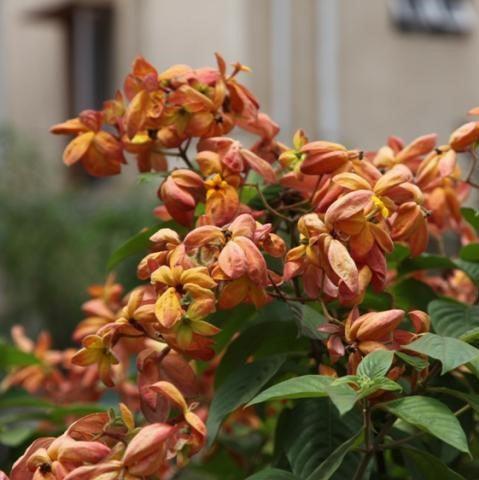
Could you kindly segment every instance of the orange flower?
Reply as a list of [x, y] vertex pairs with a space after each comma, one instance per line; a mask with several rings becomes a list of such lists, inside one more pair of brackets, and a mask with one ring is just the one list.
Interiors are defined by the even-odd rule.
[[188, 295], [193, 299], [193, 303], [200, 300], [207, 300], [211, 302], [210, 311], [214, 311], [214, 294], [212, 289], [216, 287], [216, 283], [210, 276], [206, 267], [196, 267], [184, 270], [180, 265], [172, 268], [163, 265], [151, 274], [151, 282], [162, 291], [156, 302], [155, 312], [158, 320], [165, 328], [170, 328], [183, 318], [185, 312], [181, 303], [184, 295]]
[[112, 365], [118, 364], [118, 360], [113, 354], [110, 349], [110, 340], [107, 336], [101, 337], [97, 335], [88, 335], [82, 340], [83, 348], [76, 353], [72, 359], [73, 364], [82, 366], [97, 365], [100, 377], [104, 384], [110, 387], [115, 386], [111, 376], [111, 369]]
[[122, 163], [126, 163], [123, 154], [123, 148], [120, 141], [110, 133], [100, 130], [103, 120], [103, 113], [91, 110], [86, 110], [81, 113], [77, 119], [72, 119], [52, 127], [51, 132], [57, 134], [76, 134], [77, 136], [69, 143], [64, 152], [63, 159], [64, 163], [68, 166], [80, 161], [88, 173], [95, 176], [106, 176], [120, 173]]
[[195, 209], [198, 201], [204, 192], [203, 182], [200, 176], [190, 170], [180, 169], [172, 172], [163, 183], [159, 190], [158, 195], [165, 205], [168, 211], [173, 218], [183, 225], [190, 225], [193, 219]]

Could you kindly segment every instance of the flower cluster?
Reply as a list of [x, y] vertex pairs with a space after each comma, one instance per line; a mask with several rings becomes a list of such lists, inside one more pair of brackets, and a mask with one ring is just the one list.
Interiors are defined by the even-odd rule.
[[[18, 385], [60, 403], [81, 399], [95, 401], [107, 387], [115, 387], [121, 396], [120, 413], [95, 414], [76, 420], [60, 438], [37, 438], [12, 468], [11, 480], [64, 480], [165, 478], [205, 446], [205, 420], [212, 390], [211, 375], [218, 363], [213, 342], [221, 327], [211, 314], [247, 303], [259, 309], [273, 300], [297, 305], [311, 302], [321, 309], [326, 320], [318, 329], [327, 353], [317, 365], [318, 371], [334, 377], [343, 370], [354, 376], [362, 358], [377, 350], [407, 351], [408, 344], [430, 330], [430, 318], [424, 311], [393, 308], [378, 312], [362, 306], [367, 291], [383, 292], [396, 276], [386, 261], [398, 243], [414, 258], [427, 250], [430, 237], [438, 238], [449, 228], [462, 232], [465, 244], [475, 236], [461, 218], [460, 205], [467, 195], [473, 171], [464, 179], [457, 164], [458, 154], [475, 154], [475, 144], [479, 139], [479, 122], [469, 122], [453, 132], [447, 144], [438, 146], [436, 134], [424, 135], [407, 144], [395, 136], [373, 153], [322, 140], [310, 141], [301, 129], [295, 134], [291, 148], [277, 141], [278, 126], [260, 110], [257, 100], [236, 78], [248, 68], [236, 62], [228, 75], [225, 61], [217, 54], [217, 68], [194, 69], [180, 64], [160, 73], [143, 58], [137, 59], [120, 92], [99, 111], [85, 110], [76, 118], [52, 127], [54, 133], [76, 135], [65, 149], [64, 161], [68, 166], [80, 161], [90, 175], [108, 176], [119, 173], [128, 156], [134, 156], [140, 172], [162, 172], [158, 192], [161, 205], [154, 210], [157, 218], [172, 221], [149, 236], [149, 250], [137, 266], [138, 286], [126, 294], [111, 276], [105, 285], [90, 288], [91, 299], [82, 306], [86, 317], [77, 327], [72, 338], [83, 346], [77, 351], [50, 351], [48, 337], [42, 336], [35, 347], [17, 327], [13, 335], [20, 348], [37, 356], [41, 363], [13, 371], [4, 382], [6, 386]], [[463, 274], [457, 270], [449, 278], [424, 280], [438, 291], [457, 297], [478, 295]], [[236, 127], [259, 137], [249, 148], [227, 135]], [[198, 361], [211, 362], [209, 371], [197, 369]], [[167, 156], [175, 167], [168, 169]], [[396, 379], [405, 369], [397, 368]]]

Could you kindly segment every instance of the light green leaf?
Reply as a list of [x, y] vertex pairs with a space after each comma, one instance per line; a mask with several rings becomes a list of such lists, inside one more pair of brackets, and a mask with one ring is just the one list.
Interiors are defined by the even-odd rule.
[[357, 374], [360, 375], [366, 376], [372, 379], [380, 378], [385, 376], [390, 368], [394, 357], [394, 352], [387, 350], [376, 350], [365, 356], [358, 366]]
[[454, 369], [471, 361], [479, 356], [479, 350], [468, 344], [460, 340], [454, 338], [441, 336], [429, 333], [422, 336], [417, 340], [407, 345], [407, 349], [416, 352], [424, 354], [442, 362], [442, 374], [446, 373]]
[[13, 428], [9, 428], [4, 430], [0, 430], [0, 444], [10, 447], [15, 447], [20, 445], [23, 443], [35, 433], [36, 428], [31, 426], [22, 426], [20, 425]]
[[428, 310], [434, 330], [438, 334], [444, 336], [458, 338], [467, 332], [478, 327], [479, 327], [479, 307], [475, 305], [469, 305], [452, 300], [440, 299], [430, 303]]
[[358, 393], [357, 400], [360, 400], [367, 397], [380, 390], [395, 391], [402, 391], [402, 386], [396, 382], [386, 377], [378, 378], [371, 381], [360, 384], [360, 389]]
[[434, 436], [463, 452], [469, 453], [469, 448], [465, 434], [458, 420], [450, 410], [442, 403], [436, 399], [417, 395], [403, 398], [382, 404], [381, 406], [404, 421]]
[[360, 446], [364, 439], [364, 431], [362, 430], [355, 435], [340, 445], [308, 476], [306, 480], [329, 480], [335, 473], [341, 465], [346, 455], [354, 449]]
[[40, 363], [39, 359], [32, 354], [23, 351], [12, 345], [7, 344], [5, 340], [0, 339], [0, 370], [4, 370], [8, 369], [12, 367], [19, 367], [31, 365]]
[[216, 391], [210, 407], [207, 423], [208, 435], [208, 444], [211, 446], [223, 421], [227, 415], [251, 400], [261, 389], [276, 373], [285, 361], [285, 356], [276, 356], [272, 357], [267, 357], [239, 367], [233, 372], [228, 377]]
[[409, 447], [402, 447], [401, 450], [404, 455], [410, 460], [411, 460], [421, 476], [420, 478], [424, 480], [466, 480], [462, 476], [452, 470], [435, 456], [425, 451]]
[[354, 390], [347, 385], [332, 385], [334, 379], [330, 377], [318, 375], [306, 375], [286, 380], [267, 389], [251, 400], [248, 405], [252, 405], [268, 401], [281, 399], [316, 398], [329, 396], [342, 415], [348, 411], [354, 406], [356, 399], [356, 394]]

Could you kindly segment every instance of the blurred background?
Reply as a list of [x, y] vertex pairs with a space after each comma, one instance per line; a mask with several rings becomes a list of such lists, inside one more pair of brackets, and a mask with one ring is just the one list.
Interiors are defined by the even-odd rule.
[[[86, 286], [104, 280], [106, 261], [112, 251], [141, 228], [155, 223], [150, 214], [156, 203], [154, 185], [137, 184], [133, 170], [119, 179], [95, 180], [85, 177], [79, 169], [65, 169], [60, 158], [67, 139], [50, 136], [48, 128], [86, 108], [97, 108], [121, 86], [135, 56], [141, 53], [160, 70], [178, 62], [195, 66], [214, 65], [214, 51], [220, 51], [229, 62], [238, 60], [254, 69], [245, 80], [266, 110], [282, 127], [280, 138], [287, 143], [296, 128], [304, 128], [311, 139], [337, 140], [352, 148], [376, 149], [393, 133], [409, 141], [423, 133], [437, 132], [445, 142], [449, 132], [464, 121], [467, 109], [479, 105], [479, 41], [478, 16], [479, 0], [83, 0], [0, 0], [0, 333], [5, 336], [11, 323], [23, 323], [33, 333], [44, 327], [52, 330], [58, 347], [68, 344], [72, 326], [81, 319], [80, 303], [86, 299]], [[134, 282], [134, 261], [123, 265], [117, 275], [128, 284]]]

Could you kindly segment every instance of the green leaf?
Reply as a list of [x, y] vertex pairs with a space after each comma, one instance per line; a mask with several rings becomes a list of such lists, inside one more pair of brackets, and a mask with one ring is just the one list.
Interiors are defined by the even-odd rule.
[[356, 399], [356, 394], [354, 390], [347, 385], [331, 385], [335, 380], [330, 377], [318, 375], [306, 375], [287, 380], [270, 387], [251, 400], [248, 405], [252, 405], [268, 401], [282, 399], [315, 398], [329, 396], [339, 411], [341, 415], [347, 412], [354, 406]]
[[479, 285], [479, 262], [472, 262], [460, 259], [456, 259], [454, 263], [455, 263], [456, 267], [460, 269], [466, 273], [476, 285]]
[[444, 387], [429, 387], [427, 390], [431, 392], [445, 394], [459, 399], [464, 401], [470, 405], [473, 410], [477, 413], [479, 413], [479, 395], [477, 394], [466, 393], [455, 389]]
[[40, 363], [39, 359], [32, 354], [23, 351], [12, 345], [7, 344], [4, 340], [0, 339], [0, 369], [4, 370], [8, 369], [12, 367], [18, 367], [31, 365]]
[[462, 260], [474, 262], [478, 262], [479, 260], [479, 243], [472, 243], [462, 247], [459, 253], [459, 255]]
[[357, 374], [360, 375], [366, 376], [372, 379], [377, 379], [386, 375], [393, 361], [394, 355], [394, 351], [384, 350], [376, 350], [365, 356], [358, 366]]
[[396, 308], [400, 308], [406, 310], [418, 309], [426, 311], [429, 303], [438, 298], [437, 295], [432, 288], [423, 282], [412, 278], [408, 278], [396, 284], [391, 290], [394, 297]]
[[295, 314], [294, 316], [300, 333], [300, 335], [313, 339], [324, 339], [325, 335], [318, 331], [319, 326], [326, 322], [325, 318], [318, 310], [307, 304], [297, 304], [297, 311], [293, 310]]
[[360, 307], [365, 310], [380, 311], [387, 310], [393, 308], [393, 297], [390, 293], [386, 292], [374, 292], [370, 286], [366, 291], [365, 295]]
[[282, 302], [273, 302], [256, 312], [254, 316], [249, 318], [249, 326], [245, 328], [238, 337], [234, 339], [228, 347], [216, 371], [215, 382], [216, 387], [220, 386], [224, 380], [252, 355], [257, 359], [268, 356], [279, 354], [309, 351], [310, 346], [307, 338], [298, 338], [298, 328], [294, 318], [296, 314], [291, 307], [286, 305]]
[[36, 432], [36, 428], [31, 426], [16, 426], [15, 428], [11, 428], [0, 431], [0, 444], [10, 447], [14, 447], [18, 446], [22, 444]]
[[436, 399], [417, 395], [403, 398], [382, 404], [381, 406], [404, 421], [434, 436], [463, 452], [469, 453], [469, 448], [465, 434], [458, 420], [450, 410], [442, 403]]
[[341, 465], [346, 455], [354, 449], [359, 447], [362, 443], [364, 439], [364, 431], [362, 430], [355, 435], [340, 445], [308, 476], [306, 480], [329, 480], [331, 478]]
[[129, 239], [114, 251], [108, 260], [107, 265], [107, 270], [110, 271], [127, 258], [136, 254], [145, 253], [150, 245], [149, 238], [161, 228], [171, 228], [180, 233], [185, 231], [184, 227], [180, 226], [173, 221], [168, 221], [142, 230]]
[[289, 472], [275, 468], [267, 468], [250, 476], [245, 480], [298, 480], [296, 476]]
[[475, 229], [478, 234], [479, 232], [479, 211], [469, 207], [463, 207], [462, 209], [461, 207], [461, 212], [464, 219]]
[[159, 184], [164, 178], [168, 176], [168, 172], [143, 172], [145, 173], [141, 173], [137, 176], [137, 180], [138, 184], [147, 183], [154, 183]]
[[428, 366], [428, 361], [423, 359], [423, 358], [406, 354], [402, 352], [396, 351], [395, 350], [394, 354], [406, 363], [414, 368], [419, 371], [421, 371]]
[[367, 397], [380, 390], [395, 391], [402, 391], [402, 386], [396, 382], [386, 377], [378, 378], [364, 382], [360, 382], [360, 389], [358, 393], [357, 400], [360, 400]]
[[452, 470], [435, 456], [425, 451], [409, 447], [402, 447], [401, 452], [410, 460], [411, 460], [421, 476], [420, 478], [424, 480], [466, 480], [462, 476]]
[[430, 303], [428, 310], [434, 330], [439, 335], [458, 338], [473, 329], [479, 327], [479, 307], [475, 305], [469, 305], [452, 300], [440, 299]]
[[286, 359], [283, 355], [266, 358], [236, 368], [216, 391], [210, 407], [207, 423], [208, 435], [208, 444], [211, 446], [223, 421], [227, 415], [251, 400], [261, 389], [277, 372]]
[[[281, 185], [269, 185], [264, 188], [261, 188], [261, 191], [264, 197], [269, 204], [273, 203], [278, 196], [282, 189]], [[251, 197], [247, 204], [253, 209], [258, 210], [264, 209], [264, 204], [259, 194], [255, 190], [255, 196]]]
[[431, 269], [442, 269], [444, 268], [451, 269], [455, 268], [455, 264], [448, 257], [436, 255], [425, 253], [413, 258], [409, 258], [405, 260], [399, 265], [398, 269], [398, 273], [401, 275], [418, 270]]
[[408, 247], [397, 242], [394, 246], [394, 251], [387, 255], [387, 264], [390, 269], [394, 269], [404, 260], [410, 256], [410, 251]]
[[[298, 400], [293, 410], [286, 409], [280, 417], [276, 432], [276, 454], [289, 463], [291, 471], [300, 479], [306, 479], [325, 461], [331, 456], [339, 446], [358, 433], [362, 428], [362, 419], [358, 412], [353, 410], [341, 417], [338, 411], [328, 398]], [[355, 452], [349, 452], [334, 476], [334, 480], [349, 480], [353, 477], [361, 455]]]
[[441, 336], [429, 333], [422, 336], [417, 340], [407, 345], [407, 349], [415, 352], [424, 354], [442, 362], [442, 374], [446, 373], [454, 369], [471, 361], [479, 356], [479, 350], [468, 344], [460, 340], [454, 338]]

